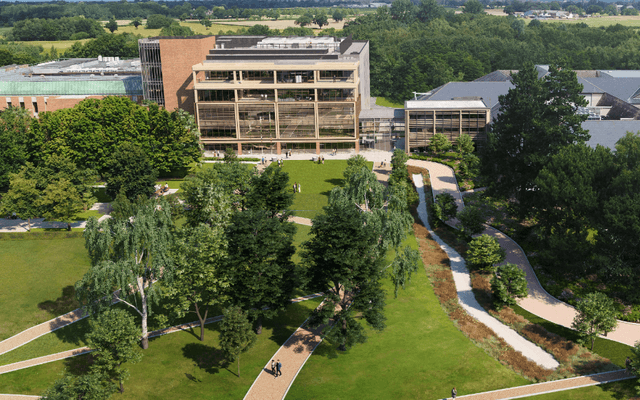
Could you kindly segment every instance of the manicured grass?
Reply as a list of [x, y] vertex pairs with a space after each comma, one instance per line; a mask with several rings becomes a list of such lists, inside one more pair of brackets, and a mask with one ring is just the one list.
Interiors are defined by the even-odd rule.
[[[299, 161], [285, 160], [283, 170], [289, 174], [289, 184], [292, 191], [294, 182], [300, 184], [301, 189], [301, 193], [295, 193], [293, 204], [291, 208], [297, 216], [309, 218], [315, 217], [328, 203], [328, 198], [331, 190], [336, 186], [344, 185], [343, 172], [347, 165], [347, 160], [326, 160], [324, 164], [319, 164], [312, 161]], [[372, 163], [368, 163], [369, 167], [372, 167]]]
[[[595, 341], [593, 352], [605, 358], [607, 358], [624, 369], [626, 357], [632, 356], [631, 346], [598, 337]], [[517, 305], [511, 308], [518, 314], [522, 316], [532, 323], [538, 324], [542, 326], [548, 331], [559, 335], [565, 338], [575, 342], [579, 341], [579, 336], [576, 331], [570, 329], [553, 323], [528, 312]]]
[[380, 106], [396, 108], [404, 108], [404, 104], [402, 103], [397, 103], [387, 99], [383, 97], [377, 97], [376, 100], [376, 105]]
[[[427, 278], [422, 265], [404, 291], [400, 291], [397, 299], [393, 299], [393, 287], [387, 278], [384, 285], [387, 294], [387, 305], [385, 309], [387, 328], [379, 334], [367, 328], [369, 337], [367, 343], [356, 346], [344, 353], [337, 354], [332, 346], [324, 341], [309, 359], [289, 391], [287, 400], [294, 399], [432, 399], [449, 397], [452, 386], [457, 387], [459, 395], [467, 394], [515, 386], [525, 385], [529, 382], [498, 362], [468, 340], [452, 323], [442, 309]], [[410, 236], [407, 241], [415, 248], [417, 244], [414, 236]]]
[[636, 380], [627, 380], [601, 385], [581, 388], [570, 390], [539, 395], [525, 398], [535, 400], [582, 400], [586, 399], [593, 400], [611, 400], [630, 399], [637, 394], [634, 390], [634, 386], [638, 384]]
[[[128, 399], [185, 398], [194, 399], [211, 399], [213, 392], [216, 399], [237, 399], [242, 398], [268, 360], [307, 317], [310, 311], [318, 305], [321, 298], [290, 305], [286, 312], [271, 320], [266, 320], [263, 331], [254, 347], [240, 357], [241, 377], [236, 376], [237, 367], [235, 363], [229, 366], [223, 365], [219, 343], [218, 323], [207, 325], [204, 343], [198, 340], [199, 329], [184, 331], [152, 339], [148, 350], [143, 352], [143, 358], [140, 363], [129, 366], [131, 377], [125, 384], [125, 393], [117, 398]], [[85, 369], [87, 355], [59, 361], [6, 374], [0, 375], [0, 393], [29, 394], [40, 394], [67, 370], [77, 373]]]
[[90, 262], [84, 246], [84, 239], [80, 237], [67, 239], [55, 238], [48, 240], [46, 236], [34, 235], [31, 239], [19, 240], [0, 240], [0, 281], [4, 290], [0, 290], [0, 340], [3, 340], [25, 329], [77, 308], [72, 287], [89, 268]]
[[294, 237], [294, 241], [293, 243], [296, 248], [296, 253], [292, 257], [292, 261], [297, 264], [300, 264], [302, 260], [300, 256], [301, 250], [301, 244], [305, 241], [310, 240], [310, 233], [311, 227], [306, 225], [296, 224], [297, 231]]

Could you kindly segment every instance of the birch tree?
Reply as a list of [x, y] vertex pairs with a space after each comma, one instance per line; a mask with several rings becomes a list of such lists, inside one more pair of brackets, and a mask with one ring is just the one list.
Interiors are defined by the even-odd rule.
[[76, 290], [79, 301], [94, 310], [110, 305], [112, 300], [121, 302], [132, 308], [141, 316], [142, 348], [148, 349], [148, 318], [151, 311], [150, 304], [158, 300], [160, 293], [159, 281], [171, 281], [174, 265], [169, 253], [173, 238], [172, 231], [173, 227], [169, 205], [164, 198], [158, 200], [152, 199], [138, 205], [134, 216], [120, 219], [114, 218], [99, 222], [94, 218], [89, 219], [84, 233], [85, 239], [85, 246], [88, 250], [91, 261], [91, 268], [76, 285]]

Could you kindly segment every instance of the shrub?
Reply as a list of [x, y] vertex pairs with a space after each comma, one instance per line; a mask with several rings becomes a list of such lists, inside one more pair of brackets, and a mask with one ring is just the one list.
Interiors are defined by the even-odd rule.
[[451, 194], [447, 193], [441, 193], [436, 196], [435, 202], [433, 205], [433, 210], [436, 217], [442, 221], [445, 222], [456, 217], [457, 211], [457, 205], [454, 198]]
[[485, 229], [484, 224], [485, 220], [485, 216], [483, 212], [480, 208], [473, 206], [466, 206], [462, 211], [458, 212], [457, 217], [460, 222], [457, 227], [467, 236], [471, 236], [482, 233]]
[[494, 269], [495, 265], [504, 262], [506, 255], [505, 251], [500, 246], [496, 238], [485, 234], [473, 239], [469, 244], [469, 248], [466, 259], [469, 264], [480, 269], [487, 270]]
[[451, 143], [445, 135], [440, 133], [436, 133], [432, 138], [429, 146], [431, 151], [437, 154], [440, 153], [444, 153], [451, 148]]
[[527, 296], [528, 291], [525, 272], [516, 265], [508, 263], [497, 268], [495, 275], [491, 281], [491, 286], [495, 305], [499, 308], [505, 305], [511, 306], [516, 305], [515, 298], [522, 298]]

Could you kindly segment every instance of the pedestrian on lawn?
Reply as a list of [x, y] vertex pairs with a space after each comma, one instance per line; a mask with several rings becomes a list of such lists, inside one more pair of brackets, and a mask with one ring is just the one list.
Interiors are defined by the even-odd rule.
[[282, 367], [282, 365], [279, 359], [276, 365], [277, 369], [277, 376], [281, 376], [282, 374], [281, 369]]
[[271, 364], [271, 371], [272, 375], [276, 376], [276, 364], [275, 360], [272, 359]]
[[452, 390], [452, 398], [455, 399], [457, 395], [457, 391], [455, 387]]
[[298, 193], [302, 192], [301, 191], [301, 184], [297, 184]]

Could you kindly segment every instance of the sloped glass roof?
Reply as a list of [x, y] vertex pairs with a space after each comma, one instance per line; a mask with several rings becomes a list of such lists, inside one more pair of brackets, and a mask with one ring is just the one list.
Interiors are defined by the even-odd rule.
[[118, 80], [72, 80], [43, 82], [7, 81], [0, 81], [0, 96], [27, 96], [58, 95], [143, 95], [141, 77], [130, 77]]

